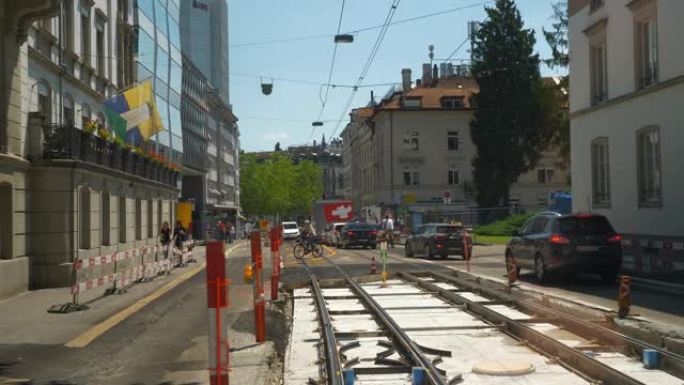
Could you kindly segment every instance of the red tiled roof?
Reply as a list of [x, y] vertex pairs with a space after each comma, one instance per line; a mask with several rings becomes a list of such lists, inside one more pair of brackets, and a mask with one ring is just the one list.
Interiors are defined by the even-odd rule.
[[401, 98], [404, 97], [409, 99], [416, 98], [421, 99], [421, 109], [442, 109], [441, 100], [446, 97], [459, 97], [463, 98], [464, 104], [464, 108], [470, 108], [470, 97], [479, 90], [473, 78], [454, 77], [456, 78], [449, 78], [439, 79], [430, 86], [422, 86], [411, 89], [408, 93], [398, 92], [389, 99], [378, 106], [378, 110], [403, 110]]

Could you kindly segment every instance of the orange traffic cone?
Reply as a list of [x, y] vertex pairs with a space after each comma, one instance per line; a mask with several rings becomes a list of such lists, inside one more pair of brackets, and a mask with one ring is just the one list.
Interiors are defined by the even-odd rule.
[[374, 256], [372, 256], [370, 268], [370, 274], [372, 275], [377, 273], [377, 264]]

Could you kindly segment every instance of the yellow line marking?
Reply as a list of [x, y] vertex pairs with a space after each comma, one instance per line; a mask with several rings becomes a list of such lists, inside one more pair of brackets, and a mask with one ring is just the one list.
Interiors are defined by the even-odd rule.
[[[66, 343], [65, 346], [71, 348], [81, 348], [85, 347], [97, 338], [147, 305], [187, 280], [204, 270], [207, 263], [203, 262], [192, 269], [185, 272], [173, 281], [169, 282], [155, 291], [126, 308], [120, 311], [104, 321], [98, 324]], [[233, 251], [242, 244], [231, 247], [226, 251], [226, 255]]]
[[336, 250], [324, 245], [322, 247], [326, 250], [330, 252], [331, 253], [330, 256], [332, 257], [336, 255], [337, 254]]

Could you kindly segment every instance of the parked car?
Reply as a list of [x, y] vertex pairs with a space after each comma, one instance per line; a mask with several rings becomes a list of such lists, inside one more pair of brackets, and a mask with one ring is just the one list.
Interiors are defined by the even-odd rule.
[[342, 228], [339, 235], [339, 244], [341, 248], [347, 249], [351, 247], [358, 246], [366, 248], [369, 247], [375, 249], [377, 246], [377, 239], [378, 231], [374, 225], [361, 223], [350, 223], [345, 225]]
[[521, 229], [514, 232], [514, 236], [508, 244], [505, 254], [507, 266], [511, 257], [515, 259], [518, 275], [522, 268], [533, 269], [538, 280], [542, 282], [548, 281], [553, 274], [566, 276], [579, 272], [594, 272], [599, 274], [605, 283], [614, 282], [619, 272], [622, 258], [621, 237], [613, 228], [605, 216], [593, 214], [582, 214], [564, 215], [546, 212], [535, 215], [525, 222]]
[[339, 222], [333, 224], [329, 232], [326, 232], [326, 240], [329, 245], [339, 247], [340, 245], [340, 233], [343, 227], [348, 224], [345, 222]]
[[432, 224], [425, 224], [407, 238], [405, 242], [405, 256], [410, 257], [420, 255], [426, 258], [432, 258], [437, 255], [445, 259], [450, 255], [459, 255], [464, 257], [464, 246], [463, 237], [465, 234], [468, 250], [468, 255], [472, 255], [472, 250], [473, 244], [472, 239], [463, 226], [459, 225], [444, 223], [436, 223]]
[[300, 235], [299, 227], [297, 223], [295, 222], [282, 222], [283, 234], [283, 239], [286, 240], [290, 240], [297, 239]]

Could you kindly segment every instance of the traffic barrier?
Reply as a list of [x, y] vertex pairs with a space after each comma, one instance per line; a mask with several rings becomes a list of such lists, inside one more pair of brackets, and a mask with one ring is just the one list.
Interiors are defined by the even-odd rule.
[[628, 276], [622, 276], [620, 280], [619, 292], [618, 297], [618, 317], [621, 319], [626, 318], [629, 314], [630, 309], [631, 305], [631, 278]]
[[508, 263], [507, 275], [508, 279], [508, 285], [511, 286], [517, 281], [517, 268], [515, 259], [513, 255], [509, 255], [507, 259]]
[[[71, 282], [69, 286], [71, 301], [64, 304], [53, 305], [47, 311], [53, 313], [68, 313], [88, 309], [86, 305], [80, 304], [80, 298], [84, 293], [97, 288], [105, 288], [104, 295], [122, 293], [126, 287], [137, 282], [151, 280], [162, 274], [168, 274], [175, 266], [183, 266], [193, 259], [191, 250], [180, 250], [168, 245], [156, 245], [136, 247], [81, 259], [76, 259], [72, 265], [71, 274]], [[187, 241], [182, 244], [187, 249], [193, 246], [193, 241]]]
[[374, 256], [372, 256], [370, 264], [370, 274], [373, 275], [377, 273], [377, 264]]
[[282, 242], [282, 228], [278, 226], [272, 229], [270, 234], [271, 240], [272, 267], [271, 278], [271, 300], [276, 301], [278, 298], [278, 291], [280, 272], [280, 249]]
[[250, 237], [252, 262], [254, 267], [254, 278], [253, 282], [254, 294], [255, 335], [257, 343], [264, 343], [266, 334], [265, 329], [265, 302], [263, 276], [263, 266], [261, 242], [261, 233], [257, 231], [252, 232]]
[[210, 385], [229, 385], [229, 356], [230, 350], [227, 332], [228, 328], [224, 322], [225, 310], [229, 305], [229, 282], [225, 274], [225, 262], [224, 243], [220, 241], [207, 242], [206, 255], [207, 265], [206, 269], [207, 297], [209, 328], [209, 365]]

